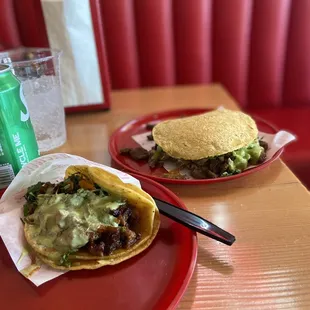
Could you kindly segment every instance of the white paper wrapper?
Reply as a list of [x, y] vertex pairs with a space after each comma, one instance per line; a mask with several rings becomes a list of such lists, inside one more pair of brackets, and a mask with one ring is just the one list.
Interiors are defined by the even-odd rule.
[[[20, 219], [23, 213], [22, 208], [25, 201], [23, 197], [28, 187], [40, 181], [58, 182], [63, 180], [66, 168], [71, 165], [83, 165], [96, 166], [101, 168], [118, 176], [124, 183], [131, 183], [140, 187], [140, 182], [131, 176], [115, 169], [93, 162], [77, 156], [66, 154], [51, 154], [39, 158], [26, 165], [18, 174], [7, 189], [0, 201], [0, 234], [9, 253], [16, 267], [20, 272], [31, 264], [30, 256], [24, 251], [25, 247], [25, 242], [23, 232], [23, 225]], [[40, 269], [31, 275], [29, 279], [37, 286], [57, 277], [65, 272], [55, 270], [43, 264]], [[20, 258], [23, 253], [25, 254]]]
[[[262, 139], [269, 144], [269, 149], [266, 155], [267, 155], [266, 160], [271, 159], [277, 151], [289, 143], [297, 139], [293, 134], [286, 131], [281, 130], [275, 134], [271, 134], [262, 132], [259, 132], [258, 137]], [[143, 148], [149, 151], [155, 146], [155, 142], [147, 140], [147, 136], [151, 134], [151, 131], [149, 131], [144, 133], [132, 136], [133, 140], [137, 143]], [[164, 168], [168, 171], [172, 171], [178, 167], [172, 162], [168, 162], [164, 164]], [[187, 170], [181, 170], [180, 173], [187, 176], [191, 178]], [[246, 169], [251, 169], [256, 166], [250, 166]]]

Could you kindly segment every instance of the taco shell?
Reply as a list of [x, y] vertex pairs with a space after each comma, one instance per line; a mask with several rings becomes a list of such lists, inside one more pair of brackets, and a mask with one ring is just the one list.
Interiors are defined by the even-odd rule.
[[225, 110], [217, 110], [199, 115], [179, 119], [169, 120], [159, 123], [154, 127], [152, 132], [154, 140], [168, 155], [176, 159], [193, 160], [217, 156], [231, 152], [241, 148], [247, 146], [257, 138], [258, 130], [255, 121], [248, 115], [238, 111]]
[[114, 265], [122, 262], [132, 257], [137, 255], [149, 247], [158, 232], [160, 224], [160, 219], [159, 212], [152, 197], [141, 189], [136, 186], [131, 184], [123, 183], [117, 176], [97, 167], [83, 166], [71, 166], [67, 168], [65, 175], [66, 178], [73, 174], [80, 173], [98, 185], [111, 195], [115, 195], [124, 199], [139, 213], [139, 220], [135, 225], [135, 231], [141, 235], [140, 240], [132, 246], [126, 249], [122, 248], [116, 250], [109, 255], [103, 256], [95, 256], [86, 251], [79, 250], [69, 255], [71, 266], [68, 267], [59, 265], [59, 260], [63, 254], [52, 247], [48, 247], [38, 241], [38, 228], [32, 224], [25, 223], [24, 228], [25, 237], [28, 243], [35, 252], [39, 259], [48, 265], [56, 269], [65, 270], [95, 269], [107, 265]]

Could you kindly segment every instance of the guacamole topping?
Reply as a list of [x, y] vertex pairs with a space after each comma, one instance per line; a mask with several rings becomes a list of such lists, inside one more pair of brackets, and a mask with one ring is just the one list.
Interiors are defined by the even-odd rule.
[[249, 163], [253, 165], [257, 164], [264, 149], [261, 145], [260, 147], [259, 141], [257, 139], [252, 143], [247, 146], [248, 147], [241, 148], [237, 150], [232, 152], [232, 156], [228, 159], [229, 167], [229, 172], [231, 173], [240, 172], [246, 169], [247, 168]]
[[79, 174], [75, 174], [57, 184], [39, 182], [29, 188], [25, 196], [27, 201], [24, 207], [24, 222], [30, 225], [37, 243], [44, 247], [54, 249], [60, 254], [61, 258], [58, 264], [68, 265], [68, 259], [70, 254], [82, 249], [95, 256], [109, 255], [114, 251], [121, 248], [128, 248], [140, 240], [140, 233], [134, 232], [135, 224], [139, 219], [138, 215], [133, 207], [125, 200], [117, 196], [110, 194], [96, 184]]
[[250, 165], [254, 165], [262, 163], [266, 158], [266, 154], [268, 147], [267, 143], [258, 139], [256, 139], [247, 146], [236, 150], [229, 153], [197, 160], [186, 160], [173, 158], [166, 153], [160, 146], [156, 145], [150, 152], [140, 147], [136, 148], [125, 148], [120, 150], [121, 155], [129, 156], [134, 160], [140, 161], [141, 160], [147, 160], [150, 168], [155, 168], [162, 167], [167, 161], [172, 162], [177, 166], [177, 169], [164, 174], [164, 177], [178, 179], [182, 178], [183, 179], [187, 177], [180, 173], [180, 170], [187, 169], [192, 177], [196, 179], [203, 179], [223, 177], [240, 173]]
[[88, 243], [89, 239], [89, 233], [95, 233], [102, 226], [106, 226], [119, 227], [119, 219], [110, 214], [111, 210], [119, 209], [125, 202], [113, 197], [102, 194], [98, 195], [88, 190], [80, 189], [74, 194], [66, 194], [64, 193], [51, 195], [47, 194], [38, 196], [38, 205], [34, 213], [28, 219], [33, 224], [37, 226], [37, 236], [39, 243], [48, 247], [52, 247], [61, 252], [74, 251], [82, 247]]

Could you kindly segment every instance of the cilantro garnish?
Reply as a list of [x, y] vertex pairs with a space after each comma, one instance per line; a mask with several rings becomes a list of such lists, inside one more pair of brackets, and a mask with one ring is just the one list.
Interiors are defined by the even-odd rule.
[[69, 267], [73, 264], [72, 263], [69, 259], [69, 257], [72, 252], [70, 252], [70, 251], [66, 253], [61, 256], [59, 263], [59, 265], [67, 267]]

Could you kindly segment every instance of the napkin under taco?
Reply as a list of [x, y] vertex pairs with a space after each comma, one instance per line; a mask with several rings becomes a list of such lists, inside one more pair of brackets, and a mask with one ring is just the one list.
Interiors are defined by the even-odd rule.
[[155, 141], [156, 145], [152, 151], [148, 152], [140, 148], [120, 150], [122, 154], [127, 154], [136, 159], [148, 159], [149, 165], [152, 167], [162, 166], [165, 161], [173, 161], [180, 169], [184, 168], [188, 169], [194, 178], [212, 178], [239, 173], [248, 167], [249, 164], [254, 165], [263, 162], [266, 157], [267, 143], [258, 139], [258, 130], [255, 121], [248, 115], [239, 111], [234, 111], [223, 109], [198, 115], [171, 120], [161, 122], [154, 126], [151, 138]]
[[27, 242], [40, 260], [54, 268], [66, 270], [95, 269], [107, 265], [117, 264], [138, 254], [149, 246], [157, 234], [160, 222], [158, 209], [152, 197], [136, 186], [124, 183], [116, 176], [100, 168], [85, 166], [71, 166], [67, 168], [64, 181], [56, 184], [40, 182], [30, 187], [25, 196], [27, 201], [24, 207], [24, 231]]

